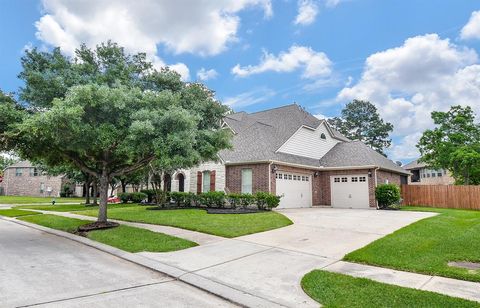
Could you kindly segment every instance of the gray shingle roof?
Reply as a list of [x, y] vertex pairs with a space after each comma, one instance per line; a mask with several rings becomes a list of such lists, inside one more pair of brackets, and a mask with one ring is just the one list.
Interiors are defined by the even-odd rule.
[[418, 169], [427, 167], [427, 165], [426, 164], [422, 162], [423, 163], [418, 162], [418, 159], [415, 160], [403, 166], [404, 169], [409, 170]]
[[360, 141], [352, 141], [350, 142], [341, 142], [336, 145], [324, 156], [320, 160], [320, 165], [326, 167], [372, 166], [376, 166], [382, 169], [388, 170], [401, 173], [408, 174], [408, 172], [386, 157], [380, 154]]
[[360, 142], [352, 142], [337, 131], [332, 130], [333, 136], [341, 142], [329, 151], [321, 160], [283, 153], [274, 152], [282, 145], [303, 125], [315, 128], [319, 126], [323, 120], [318, 119], [295, 104], [285, 106], [249, 114], [242, 112], [226, 116], [224, 120], [235, 132], [232, 142], [233, 148], [229, 150], [224, 150], [218, 153], [225, 163], [242, 163], [260, 161], [277, 161], [315, 167], [344, 167], [376, 166], [397, 172], [406, 173], [403, 169], [394, 163]]

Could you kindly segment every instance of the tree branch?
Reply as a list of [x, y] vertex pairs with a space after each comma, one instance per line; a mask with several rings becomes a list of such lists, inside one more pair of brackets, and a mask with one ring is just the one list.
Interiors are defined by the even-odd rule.
[[147, 164], [152, 161], [156, 157], [154, 156], [150, 156], [141, 159], [135, 163], [131, 165], [120, 169], [116, 171], [111, 173], [111, 177], [119, 176], [124, 174], [136, 171], [142, 168]]

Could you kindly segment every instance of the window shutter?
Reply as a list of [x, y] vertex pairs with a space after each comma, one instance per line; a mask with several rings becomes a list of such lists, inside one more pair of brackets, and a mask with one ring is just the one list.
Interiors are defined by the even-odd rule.
[[215, 185], [216, 171], [214, 170], [213, 169], [210, 173], [210, 191], [215, 191]]
[[197, 174], [197, 194], [200, 194], [202, 191], [202, 172], [198, 171]]

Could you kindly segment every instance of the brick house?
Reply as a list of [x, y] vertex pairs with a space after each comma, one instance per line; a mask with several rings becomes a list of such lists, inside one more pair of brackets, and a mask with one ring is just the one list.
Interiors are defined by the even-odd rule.
[[3, 180], [0, 184], [0, 191], [5, 195], [27, 196], [46, 197], [52, 196], [53, 197], [58, 197], [64, 185], [68, 184], [67, 179], [63, 176], [50, 176], [42, 173], [28, 161], [21, 161], [5, 168], [4, 173]]
[[456, 182], [447, 170], [430, 168], [424, 163], [418, 161], [418, 158], [402, 167], [412, 174], [408, 177], [408, 184], [415, 185], [452, 185]]
[[220, 151], [218, 162], [209, 162], [188, 170], [179, 170], [168, 177], [167, 190], [178, 191], [188, 191], [198, 193], [210, 191], [224, 191], [228, 193], [254, 193], [259, 191], [270, 192], [282, 196], [280, 208], [323, 206], [346, 208], [369, 208], [376, 207], [374, 190], [379, 183], [406, 183], [409, 172], [359, 141], [351, 141], [330, 127], [327, 121], [318, 119], [305, 111], [299, 105], [293, 104], [285, 106], [254, 113], [241, 112], [228, 115], [224, 118], [223, 127], [231, 130], [233, 134], [233, 149]]

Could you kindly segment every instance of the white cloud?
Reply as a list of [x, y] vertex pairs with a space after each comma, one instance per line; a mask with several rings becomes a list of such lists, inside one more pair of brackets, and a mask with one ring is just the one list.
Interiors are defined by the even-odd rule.
[[298, 0], [298, 13], [294, 22], [295, 24], [304, 25], [308, 25], [314, 22], [319, 10], [318, 4], [313, 0]]
[[254, 74], [264, 73], [268, 71], [279, 72], [291, 72], [300, 68], [304, 69], [302, 76], [304, 78], [312, 79], [320, 77], [325, 77], [330, 76], [332, 63], [325, 53], [315, 51], [309, 47], [299, 46], [294, 45], [286, 52], [282, 52], [277, 56], [276, 56], [265, 51], [259, 64], [257, 65], [250, 65], [242, 67], [238, 64], [232, 68], [231, 73], [239, 77], [245, 77]]
[[331, 117], [321, 114], [315, 114], [314, 116], [319, 119], [322, 120], [326, 119], [330, 119]]
[[325, 5], [328, 7], [333, 7], [337, 6], [341, 1], [342, 3], [342, 0], [326, 0]]
[[[52, 46], [59, 46], [67, 54], [72, 55], [76, 47], [83, 43], [90, 47], [110, 39], [125, 47], [128, 52], [146, 52], [149, 58], [154, 61], [156, 66], [165, 65], [158, 56], [157, 45], [162, 45], [175, 54], [190, 53], [206, 56], [219, 54], [226, 49], [228, 44], [237, 40], [236, 34], [240, 24], [239, 12], [249, 7], [260, 7], [267, 18], [273, 14], [271, 0], [247, 0], [225, 1], [198, 0], [168, 1], [144, 0], [140, 1], [120, 0], [113, 1], [107, 0], [86, 0], [82, 1], [68, 0], [43, 0], [42, 5], [45, 13], [35, 25], [37, 29], [36, 35], [39, 40]], [[185, 64], [179, 63], [170, 66], [181, 69], [180, 74], [185, 75]]]
[[476, 11], [472, 12], [471, 16], [467, 24], [462, 28], [461, 33], [460, 35], [462, 39], [480, 39], [480, 11]]
[[276, 92], [271, 89], [267, 88], [256, 89], [251, 91], [245, 92], [233, 97], [229, 97], [225, 99], [223, 103], [232, 108], [240, 108], [261, 103], [266, 101], [276, 95]]
[[433, 126], [430, 113], [435, 110], [448, 110], [451, 105], [459, 104], [472, 106], [476, 112], [480, 115], [480, 67], [477, 63], [478, 59], [474, 50], [452, 44], [448, 39], [442, 39], [436, 34], [428, 34], [407, 39], [402, 46], [373, 54], [367, 58], [362, 76], [356, 84], [346, 87], [338, 93], [337, 100], [345, 101], [357, 98], [369, 100], [376, 105], [384, 119], [394, 124], [394, 135], [400, 138], [397, 146], [394, 146], [391, 153], [394, 159], [403, 159], [402, 154], [410, 157], [415, 150], [411, 135], [420, 133]]
[[218, 73], [215, 69], [211, 69], [207, 70], [205, 68], [201, 68], [197, 73], [197, 78], [202, 81], [206, 81], [211, 79], [215, 79], [218, 75]]

